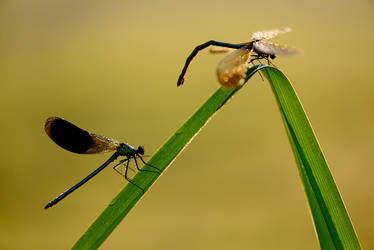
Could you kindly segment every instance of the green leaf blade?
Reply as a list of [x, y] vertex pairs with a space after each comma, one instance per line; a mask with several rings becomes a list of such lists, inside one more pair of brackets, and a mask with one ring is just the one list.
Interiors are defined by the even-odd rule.
[[[187, 121], [181, 128], [177, 130], [175, 134], [170, 137], [162, 147], [157, 150], [157, 151], [148, 162], [151, 166], [157, 167], [161, 172], [164, 171], [213, 116], [241, 87], [227, 89], [219, 88]], [[143, 195], [142, 191], [137, 188], [133, 185], [129, 184], [116, 196], [110, 204], [94, 222], [75, 244], [72, 249], [93, 249], [98, 248], [114, 229], [122, 220]], [[154, 183], [159, 176], [156, 174], [142, 171], [137, 173], [133, 180], [138, 185], [142, 187], [146, 190]], [[264, 66], [258, 65], [248, 70], [246, 81], [258, 70]], [[153, 170], [149, 166], [145, 166], [144, 170]]]
[[272, 67], [268, 67], [261, 70], [269, 81], [278, 105], [295, 158], [309, 204], [319, 240], [322, 249], [361, 249], [359, 242], [350, 219], [333, 178], [329, 170], [325, 159], [310, 124], [308, 119], [298, 98], [287, 78], [278, 70]]
[[[360, 249], [360, 245], [344, 205], [313, 131], [301, 105], [291, 85], [285, 76], [277, 69], [263, 65], [256, 65], [247, 71], [245, 82], [254, 74], [261, 69], [265, 76], [269, 81], [278, 105], [295, 158], [308, 201], [320, 244], [322, 249]], [[153, 156], [148, 163], [164, 171], [213, 116], [242, 86], [232, 89], [218, 89], [174, 135], [170, 137], [167, 141]], [[142, 191], [132, 185], [127, 185], [96, 220], [74, 246], [73, 249], [90, 249], [99, 247], [143, 195]], [[146, 172], [139, 172], [134, 178], [134, 183], [147, 189], [159, 178], [158, 174]], [[145, 166], [145, 170], [153, 170], [149, 167]]]

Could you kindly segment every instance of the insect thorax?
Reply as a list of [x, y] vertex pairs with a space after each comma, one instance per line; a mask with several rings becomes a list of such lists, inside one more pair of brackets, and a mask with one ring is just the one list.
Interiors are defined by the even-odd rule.
[[136, 153], [136, 149], [130, 145], [126, 143], [122, 143], [121, 142], [120, 147], [117, 148], [117, 152], [121, 155], [126, 156], [130, 156], [135, 154]]

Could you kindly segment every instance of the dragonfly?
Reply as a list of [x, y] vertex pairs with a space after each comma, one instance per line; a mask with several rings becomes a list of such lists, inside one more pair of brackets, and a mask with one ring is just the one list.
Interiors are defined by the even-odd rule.
[[258, 61], [262, 59], [266, 60], [268, 64], [271, 64], [270, 59], [275, 59], [277, 55], [287, 55], [298, 54], [302, 52], [302, 50], [285, 45], [281, 45], [267, 41], [265, 41], [281, 34], [287, 33], [291, 31], [291, 29], [287, 27], [285, 28], [255, 32], [251, 34], [251, 41], [237, 44], [222, 42], [211, 40], [195, 47], [191, 54], [187, 58], [184, 66], [177, 82], [177, 86], [183, 85], [185, 75], [190, 64], [193, 59], [198, 53], [200, 51], [210, 46], [216, 46], [210, 49], [210, 53], [222, 53], [231, 52], [223, 58], [217, 65], [217, 77], [222, 86], [227, 88], [234, 87], [241, 83], [246, 70], [249, 64], [254, 64], [254, 61]]
[[[99, 167], [82, 180], [61, 194], [56, 198], [47, 204], [44, 208], [47, 209], [55, 205], [63, 199], [88, 181], [114, 161], [120, 156], [126, 157], [112, 168], [117, 172], [125, 177], [126, 180], [143, 191], [145, 190], [139, 186], [128, 177], [129, 163], [133, 158], [137, 170], [158, 173], [160, 173], [159, 169], [145, 162], [142, 157], [145, 151], [143, 146], [139, 146], [136, 148], [126, 143], [121, 143], [113, 139], [86, 131], [63, 119], [58, 117], [49, 117], [45, 124], [45, 132], [57, 145], [68, 151], [80, 154], [92, 154], [111, 151], [115, 151], [112, 156]], [[143, 164], [148, 166], [157, 170], [156, 171], [140, 169], [137, 160], [138, 158]], [[118, 170], [118, 167], [126, 162], [124, 174]]]

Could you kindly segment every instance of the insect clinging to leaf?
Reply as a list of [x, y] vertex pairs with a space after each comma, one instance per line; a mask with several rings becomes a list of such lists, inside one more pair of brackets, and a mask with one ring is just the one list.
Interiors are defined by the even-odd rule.
[[241, 83], [246, 71], [248, 65], [262, 59], [266, 60], [268, 64], [271, 64], [270, 59], [275, 59], [277, 55], [287, 55], [298, 54], [303, 52], [299, 49], [266, 41], [278, 35], [290, 32], [291, 28], [283, 28], [281, 29], [276, 29], [252, 33], [250, 42], [235, 44], [216, 41], [212, 40], [197, 46], [187, 58], [181, 73], [178, 79], [177, 86], [181, 86], [184, 82], [184, 79], [187, 69], [191, 62], [198, 52], [212, 45], [213, 46], [210, 51], [212, 53], [222, 53], [231, 52], [223, 58], [217, 65], [217, 77], [222, 86], [226, 88], [235, 87]]

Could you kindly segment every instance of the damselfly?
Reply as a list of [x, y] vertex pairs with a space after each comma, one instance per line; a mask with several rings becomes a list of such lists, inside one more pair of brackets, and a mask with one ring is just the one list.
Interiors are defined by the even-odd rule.
[[[105, 162], [98, 168], [82, 180], [49, 203], [45, 207], [45, 209], [53, 206], [77, 189], [97, 174], [120, 156], [124, 156], [126, 158], [119, 161], [119, 163], [112, 168], [122, 175], [132, 184], [139, 188], [144, 192], [144, 189], [139, 186], [131, 180], [128, 176], [129, 163], [131, 159], [133, 159], [137, 170], [158, 173], [160, 171], [155, 167], [148, 164], [143, 160], [144, 149], [141, 145], [135, 148], [126, 143], [122, 143], [104, 136], [88, 132], [61, 118], [57, 117], [49, 117], [45, 124], [45, 130], [48, 136], [59, 146], [69, 151], [80, 154], [91, 154], [112, 151], [116, 152]], [[146, 170], [139, 168], [137, 158], [141, 160], [144, 164], [157, 170], [157, 171]], [[124, 163], [126, 163], [124, 175], [117, 168]]]
[[266, 41], [265, 40], [272, 38], [280, 34], [283, 34], [291, 31], [291, 28], [281, 28], [283, 29], [278, 29], [256, 32], [251, 35], [251, 41], [249, 42], [237, 44], [228, 43], [211, 40], [196, 47], [188, 57], [178, 79], [177, 86], [184, 84], [184, 79], [187, 69], [191, 62], [198, 52], [212, 45], [217, 47], [211, 48], [211, 53], [231, 52], [220, 61], [217, 67], [217, 76], [219, 81], [223, 87], [233, 87], [238, 85], [242, 79], [249, 64], [250, 64], [257, 60], [266, 59], [267, 63], [270, 64], [270, 59], [274, 59], [278, 55], [288, 55], [301, 53], [300, 49], [295, 48]]

